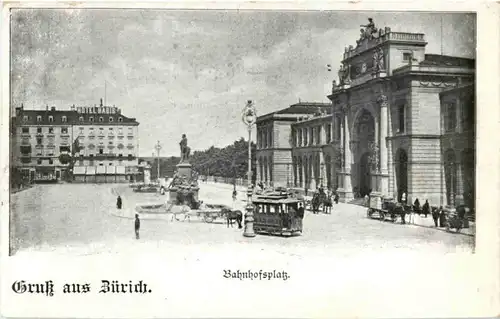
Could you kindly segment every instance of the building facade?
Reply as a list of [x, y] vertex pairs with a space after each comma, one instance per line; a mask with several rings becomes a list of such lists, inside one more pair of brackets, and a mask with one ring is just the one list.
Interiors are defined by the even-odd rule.
[[446, 199], [445, 204], [448, 205], [464, 204], [470, 207], [474, 207], [475, 199], [475, 143], [476, 139], [475, 128], [475, 116], [476, 112], [475, 101], [475, 89], [473, 85], [464, 85], [447, 90], [440, 93], [441, 107], [441, 155], [443, 160], [444, 190]]
[[[428, 199], [432, 206], [465, 203], [472, 206], [474, 195], [474, 165], [475, 143], [474, 110], [475, 60], [441, 55], [425, 54], [426, 43], [424, 34], [393, 32], [390, 28], [376, 29], [373, 24], [356, 42], [356, 46], [349, 46], [345, 50], [338, 75], [338, 81], [333, 81], [332, 91], [328, 98], [332, 101], [328, 115], [309, 113], [309, 118], [302, 120], [290, 120], [290, 131], [284, 128], [279, 129], [290, 134], [289, 144], [279, 143], [281, 158], [292, 159], [292, 185], [299, 189], [314, 189], [321, 185], [336, 189], [342, 201], [349, 201], [373, 192], [400, 199], [402, 194], [406, 192], [408, 201], [413, 201], [417, 198], [422, 202]], [[258, 132], [263, 130], [265, 126], [276, 128], [272, 120], [279, 111], [260, 117], [268, 121], [257, 121]], [[278, 164], [268, 158], [266, 163], [269, 171], [277, 170]], [[266, 156], [274, 155], [274, 151], [268, 150]], [[278, 176], [273, 173], [274, 182]]]
[[11, 165], [18, 169], [23, 179], [33, 181], [53, 181], [61, 178], [68, 173], [69, 161], [65, 161], [61, 155], [70, 155], [72, 142], [72, 124], [75, 116], [74, 112], [56, 110], [55, 106], [44, 110], [26, 110], [21, 106], [15, 110], [15, 116], [12, 122], [13, 128], [11, 159]]
[[102, 105], [102, 99], [100, 105], [95, 107], [77, 107], [75, 111], [77, 115], [73, 127], [73, 135], [77, 140], [78, 150], [73, 173], [76, 181], [83, 182], [121, 182], [134, 181], [139, 173], [138, 166], [138, 152], [139, 148], [138, 137], [138, 122], [133, 118], [129, 118], [122, 114], [120, 108]]
[[123, 182], [134, 180], [138, 172], [138, 122], [134, 119], [121, 114], [121, 110], [115, 107], [103, 106], [101, 101], [101, 105], [93, 107], [73, 107], [69, 110], [58, 110], [54, 107], [44, 110], [26, 110], [22, 107], [16, 109], [15, 124], [12, 148], [12, 161], [25, 177], [32, 181], [51, 181], [63, 179], [67, 176], [72, 176], [75, 182]]
[[294, 180], [292, 154], [293, 140], [292, 131], [292, 125], [298, 121], [303, 121], [316, 115], [325, 114], [331, 111], [331, 103], [300, 102], [287, 108], [258, 117], [256, 124], [257, 128], [257, 151], [256, 155], [257, 163], [257, 182], [262, 182], [268, 185], [287, 187], [293, 186]]
[[333, 83], [332, 94], [328, 96], [333, 104], [333, 122], [340, 126], [341, 138], [333, 141], [342, 152], [342, 164], [338, 171], [338, 192], [345, 201], [352, 199], [356, 195], [362, 196], [372, 191], [400, 199], [402, 194], [406, 193], [410, 202], [418, 198], [436, 204], [442, 204], [446, 202], [443, 177], [443, 159], [441, 155], [441, 117], [440, 92], [467, 83], [474, 84], [475, 60], [438, 55], [425, 54], [425, 39], [424, 34], [393, 32], [389, 27], [358, 40], [356, 47], [351, 46], [346, 48], [339, 75], [339, 83]]

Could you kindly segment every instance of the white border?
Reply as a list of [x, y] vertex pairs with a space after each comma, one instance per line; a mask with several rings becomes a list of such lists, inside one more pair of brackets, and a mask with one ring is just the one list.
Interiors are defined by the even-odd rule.
[[[1, 143], [4, 151], [9, 143], [9, 34], [9, 7], [98, 8], [110, 7], [182, 9], [296, 10], [459, 11], [477, 11], [477, 108], [478, 112], [477, 147], [477, 213], [476, 255], [472, 256], [456, 255], [419, 259], [417, 255], [402, 256], [368, 255], [348, 260], [333, 256], [298, 262], [286, 260], [260, 260], [257, 252], [248, 251], [250, 262], [246, 258], [227, 259], [210, 250], [197, 254], [201, 262], [182, 263], [162, 256], [142, 256], [139, 260], [129, 257], [38, 258], [23, 260], [8, 257], [8, 173], [8, 152], [0, 152], [0, 163], [4, 173], [0, 175], [2, 208], [1, 215], [1, 308], [3, 316], [44, 317], [225, 317], [414, 317], [493, 316], [498, 314], [500, 289], [499, 264], [499, 179], [499, 84], [500, 65], [498, 61], [500, 37], [498, 4], [493, 2], [441, 2], [433, 1], [383, 2], [369, 1], [347, 2], [312, 2], [226, 1], [222, 2], [182, 1], [137, 3], [131, 2], [104, 2], [60, 3], [42, 1], [38, 2], [5, 3], [2, 10], [1, 47]], [[14, 298], [9, 292], [11, 282], [16, 279], [43, 278], [55, 280], [94, 281], [109, 277], [127, 279], [142, 279], [154, 284], [158, 293], [148, 297], [122, 297], [70, 296]], [[217, 274], [227, 267], [252, 267], [272, 262], [275, 268], [285, 268], [297, 278], [286, 283], [247, 283], [223, 281]], [[445, 283], [429, 282], [430, 271], [442, 276]], [[417, 276], [412, 286], [405, 286], [405, 276]], [[438, 302], [427, 297], [436, 294], [443, 298]], [[414, 307], [401, 307], [412, 298]], [[379, 277], [380, 272], [387, 272], [387, 280]]]

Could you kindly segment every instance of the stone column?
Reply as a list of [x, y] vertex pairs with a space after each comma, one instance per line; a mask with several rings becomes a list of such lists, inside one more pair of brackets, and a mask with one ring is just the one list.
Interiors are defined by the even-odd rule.
[[257, 169], [256, 175], [257, 173], [256, 179], [257, 183], [261, 181], [261, 162], [260, 158], [258, 159], [257, 160], [257, 164], [256, 171]]
[[344, 202], [346, 202], [352, 199], [353, 195], [351, 179], [351, 167], [352, 163], [351, 146], [350, 134], [349, 130], [348, 119], [348, 113], [347, 109], [344, 109], [343, 123], [342, 127], [344, 158], [343, 164], [342, 181], [342, 187], [339, 191], [339, 195]]
[[325, 188], [327, 184], [327, 181], [326, 172], [324, 172], [326, 169], [325, 164], [323, 151], [321, 150], [320, 149], [319, 158], [319, 171], [320, 181], [320, 185], [322, 184]]
[[464, 204], [464, 193], [463, 172], [463, 167], [461, 163], [456, 163], [456, 188], [455, 201], [455, 205], [460, 205]]
[[378, 100], [380, 107], [380, 140], [379, 144], [380, 168], [381, 178], [379, 191], [384, 195], [388, 195], [389, 189], [388, 161], [387, 141], [386, 141], [388, 129], [388, 115], [387, 117], [388, 109], [388, 105], [387, 96], [381, 95]]

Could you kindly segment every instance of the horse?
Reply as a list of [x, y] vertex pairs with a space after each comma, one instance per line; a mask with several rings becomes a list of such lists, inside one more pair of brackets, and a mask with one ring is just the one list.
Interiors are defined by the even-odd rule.
[[243, 215], [241, 211], [239, 210], [232, 210], [228, 208], [223, 208], [221, 211], [221, 215], [226, 217], [227, 222], [227, 226], [229, 229], [229, 225], [233, 226], [233, 221], [236, 221], [238, 224], [238, 228], [241, 229], [242, 227]]
[[313, 197], [311, 201], [311, 203], [313, 214], [317, 214], [319, 210], [319, 206], [321, 205], [322, 201], [319, 193], [314, 193]]

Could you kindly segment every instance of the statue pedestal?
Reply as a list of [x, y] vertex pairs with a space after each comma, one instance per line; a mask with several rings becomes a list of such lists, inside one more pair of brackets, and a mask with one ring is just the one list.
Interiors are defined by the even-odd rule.
[[177, 174], [180, 176], [184, 176], [187, 180], [191, 179], [192, 175], [192, 165], [188, 163], [180, 163], [176, 165], [177, 169]]

